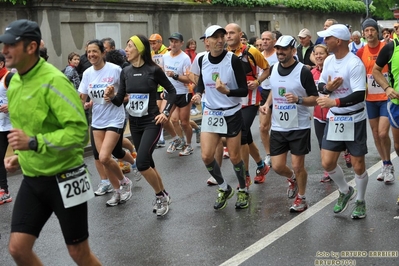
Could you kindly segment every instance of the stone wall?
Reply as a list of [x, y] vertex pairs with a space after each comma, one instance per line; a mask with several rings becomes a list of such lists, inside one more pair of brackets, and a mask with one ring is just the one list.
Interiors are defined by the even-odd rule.
[[[183, 34], [185, 40], [192, 37], [197, 40], [209, 25], [216, 24], [223, 26], [232, 22], [239, 24], [249, 37], [258, 36], [265, 30], [278, 30], [285, 34], [297, 35], [302, 28], [307, 27], [313, 34], [313, 42], [317, 37], [316, 32], [322, 29], [324, 21], [328, 18], [334, 18], [343, 23], [351, 24], [354, 30], [360, 30], [361, 15], [345, 14], [328, 14], [288, 9], [284, 7], [252, 8], [238, 8], [224, 7], [195, 3], [171, 1], [145, 1], [141, 0], [123, 1], [86, 1], [80, 0], [76, 2], [66, 1], [41, 0], [28, 7], [19, 7], [6, 4], [0, 4], [0, 29], [4, 29], [10, 22], [16, 19], [27, 18], [37, 21], [41, 27], [43, 37], [50, 56], [49, 61], [61, 70], [67, 63], [67, 55], [71, 52], [84, 53], [84, 46], [87, 41], [94, 38], [113, 37], [116, 41], [118, 48], [124, 48], [127, 39], [134, 34], [143, 34], [148, 36], [155, 32], [160, 33], [164, 38], [166, 45], [168, 36], [172, 33], [177, 31]], [[203, 50], [203, 44], [198, 40], [198, 51]]]

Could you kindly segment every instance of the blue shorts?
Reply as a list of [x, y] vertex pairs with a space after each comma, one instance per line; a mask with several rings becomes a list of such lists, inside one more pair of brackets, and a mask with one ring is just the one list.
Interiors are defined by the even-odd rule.
[[387, 106], [389, 122], [390, 122], [391, 126], [397, 129], [399, 129], [399, 105], [397, 105], [393, 103], [390, 101], [388, 101]]
[[368, 118], [371, 119], [377, 118], [383, 116], [388, 117], [387, 102], [388, 101], [366, 101], [366, 106]]

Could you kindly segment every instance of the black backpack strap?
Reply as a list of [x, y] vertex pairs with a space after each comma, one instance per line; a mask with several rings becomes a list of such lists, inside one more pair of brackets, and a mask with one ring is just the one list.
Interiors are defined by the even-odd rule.
[[9, 73], [6, 73], [4, 81], [4, 86], [6, 90], [8, 89], [11, 79], [13, 77], [14, 73], [11, 72], [7, 72]]

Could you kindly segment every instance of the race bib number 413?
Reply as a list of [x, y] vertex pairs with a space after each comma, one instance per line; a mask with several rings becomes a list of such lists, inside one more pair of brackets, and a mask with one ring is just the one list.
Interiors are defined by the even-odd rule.
[[85, 164], [76, 168], [72, 169], [60, 174], [56, 175], [56, 179], [58, 183], [58, 185], [65, 208], [69, 208], [83, 203], [94, 197], [94, 193], [91, 182], [89, 173]]

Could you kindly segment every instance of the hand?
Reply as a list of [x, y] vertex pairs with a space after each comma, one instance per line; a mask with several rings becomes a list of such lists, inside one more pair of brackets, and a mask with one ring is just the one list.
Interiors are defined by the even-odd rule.
[[247, 85], [249, 90], [254, 90], [258, 89], [258, 85], [259, 86], [257, 82], [258, 81], [252, 80], [254, 81], [247, 81]]
[[333, 99], [329, 98], [329, 95], [325, 95], [318, 97], [316, 100], [317, 104], [323, 108], [330, 108], [336, 106], [336, 104], [335, 99]]
[[0, 106], [0, 112], [7, 113], [8, 113], [8, 104], [4, 104]]
[[162, 124], [168, 121], [168, 117], [164, 114], [162, 113], [158, 115], [155, 118], [155, 124], [157, 125], [161, 123]]
[[18, 157], [17, 155], [13, 155], [9, 157], [6, 157], [4, 160], [5, 169], [7, 170], [7, 172], [12, 173], [16, 171], [19, 167]]
[[9, 134], [7, 135], [8, 141], [11, 147], [15, 150], [29, 150], [29, 142], [30, 138], [29, 136], [25, 134], [25, 132], [20, 129], [11, 129]]
[[227, 84], [221, 81], [219, 75], [216, 80], [216, 88], [220, 93], [225, 94], [227, 94], [231, 91], [227, 89], [225, 85]]
[[91, 101], [89, 102], [85, 102], [84, 105], [84, 109], [87, 110], [91, 108], [93, 104], [93, 102]]
[[167, 71], [165, 72], [168, 77], [173, 77], [174, 76], [174, 72], [172, 71]]
[[285, 95], [284, 95], [288, 103], [297, 103], [298, 101], [298, 96], [291, 93], [285, 93]]
[[115, 96], [114, 87], [113, 85], [108, 85], [106, 89], [105, 88], [104, 99], [106, 102], [110, 102], [112, 97], [114, 97]]
[[199, 94], [195, 94], [192, 98], [191, 101], [195, 103], [195, 104], [199, 104], [200, 103], [202, 98]]
[[394, 90], [393, 88], [389, 87], [388, 87], [385, 92], [388, 98], [391, 99], [399, 99], [399, 93]]
[[327, 90], [332, 92], [333, 91], [334, 91], [340, 87], [342, 85], [343, 81], [342, 77], [338, 77], [333, 80], [331, 80], [331, 76], [329, 76], [328, 79], [328, 81], [326, 85]]
[[263, 104], [265, 105], [260, 106], [259, 110], [262, 114], [267, 115], [269, 108], [270, 105], [267, 103]]

